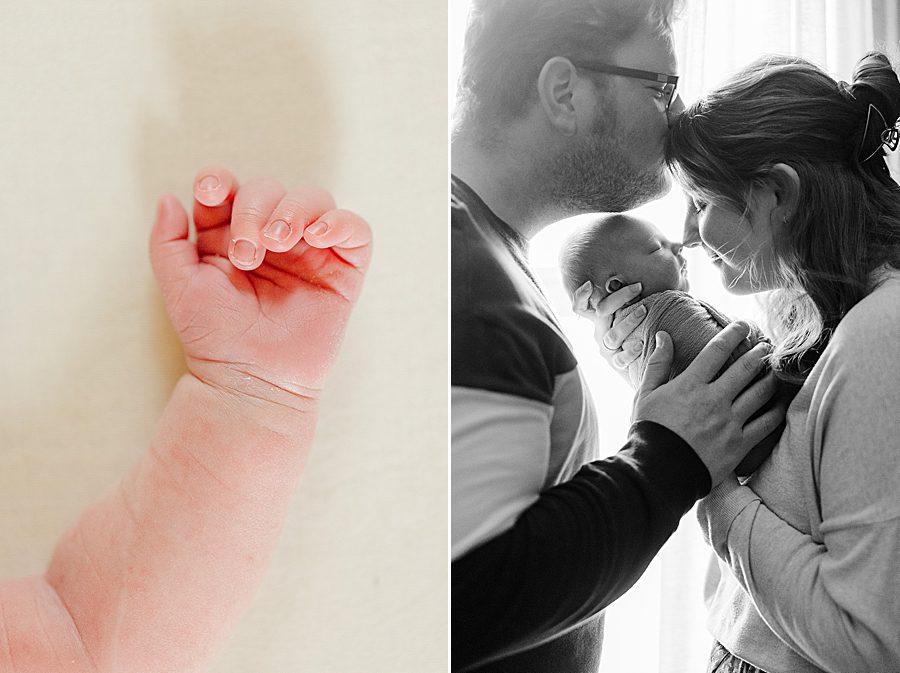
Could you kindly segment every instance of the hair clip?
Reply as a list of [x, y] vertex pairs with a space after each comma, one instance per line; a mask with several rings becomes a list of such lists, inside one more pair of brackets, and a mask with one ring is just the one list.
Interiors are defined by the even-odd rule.
[[900, 143], [900, 122], [896, 125], [886, 129], [882, 134], [882, 142], [891, 152], [895, 151]]
[[883, 115], [877, 107], [870, 103], [868, 109], [866, 124], [862, 136], [862, 143], [864, 143], [868, 135], [873, 110], [877, 113], [881, 120], [884, 129], [879, 137], [881, 141], [877, 147], [864, 159], [859, 163], [866, 163], [880, 151], [882, 147], [886, 147], [891, 151], [895, 151], [900, 143], [900, 122], [894, 125], [889, 126], [886, 121]]
[[851, 86], [847, 82], [842, 80], [838, 82], [838, 89], [845, 97], [849, 97], [851, 100], [856, 101], [856, 96], [852, 93]]

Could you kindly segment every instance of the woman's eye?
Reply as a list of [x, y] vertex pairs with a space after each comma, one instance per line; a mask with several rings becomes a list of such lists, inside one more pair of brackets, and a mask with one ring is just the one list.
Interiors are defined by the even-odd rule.
[[693, 198], [692, 203], [695, 212], [700, 213], [706, 208], [707, 204], [699, 199]]

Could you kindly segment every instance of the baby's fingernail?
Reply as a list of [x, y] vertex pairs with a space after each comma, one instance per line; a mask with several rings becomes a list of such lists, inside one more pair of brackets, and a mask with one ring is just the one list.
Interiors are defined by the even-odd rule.
[[267, 225], [263, 231], [263, 235], [278, 242], [284, 241], [291, 235], [291, 226], [286, 222], [282, 220], [275, 220]]
[[647, 308], [645, 306], [641, 305], [636, 309], [636, 313], [639, 317], [643, 317], [645, 316], [647, 312]]
[[220, 185], [220, 181], [217, 175], [206, 175], [198, 181], [198, 186], [200, 190], [207, 191], [211, 191], [215, 189]]
[[640, 282], [632, 285], [631, 288], [635, 293], [640, 293], [642, 290], [642, 285]]
[[257, 250], [256, 244], [247, 239], [233, 239], [231, 245], [230, 256], [236, 263], [242, 266], [251, 266], [255, 261]]
[[305, 232], [314, 236], [318, 236], [322, 235], [328, 231], [329, 225], [325, 222], [319, 221], [306, 228]]

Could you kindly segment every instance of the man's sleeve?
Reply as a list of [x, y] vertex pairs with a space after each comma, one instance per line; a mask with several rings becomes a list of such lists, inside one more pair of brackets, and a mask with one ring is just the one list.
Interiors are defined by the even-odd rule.
[[477, 238], [464, 213], [455, 211], [452, 238], [451, 408], [452, 668], [461, 671], [553, 639], [601, 610], [634, 584], [686, 511], [711, 488], [708, 471], [692, 449], [674, 433], [654, 423], [640, 422], [631, 429], [627, 445], [615, 456], [583, 466], [570, 480], [548, 489], [556, 461], [578, 455], [564, 456], [567, 441], [575, 445], [595, 438], [550, 436], [554, 420], [570, 419], [565, 428], [581, 427], [578, 393], [582, 390], [573, 354], [540, 306], [539, 296], [504, 252]]
[[586, 465], [570, 481], [534, 495], [532, 503], [518, 515], [511, 527], [453, 561], [451, 570], [452, 632], [452, 669], [461, 670], [552, 639], [609, 605], [635, 582], [692, 504], [711, 488], [708, 471], [690, 447], [674, 433], [654, 423], [645, 421], [633, 425], [626, 446], [615, 456]]

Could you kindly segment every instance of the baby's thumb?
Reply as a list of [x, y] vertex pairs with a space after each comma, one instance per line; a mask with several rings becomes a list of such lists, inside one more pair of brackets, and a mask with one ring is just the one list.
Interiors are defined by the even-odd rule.
[[670, 336], [665, 332], [657, 332], [655, 349], [647, 360], [644, 374], [638, 392], [638, 396], [643, 396], [656, 389], [668, 380], [673, 357], [673, 348]]
[[198, 263], [198, 257], [195, 245], [188, 239], [189, 226], [187, 213], [175, 197], [164, 195], [158, 202], [156, 218], [150, 237], [150, 256], [153, 270], [165, 295], [171, 287], [179, 285], [189, 277]]

